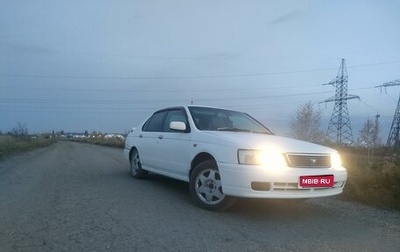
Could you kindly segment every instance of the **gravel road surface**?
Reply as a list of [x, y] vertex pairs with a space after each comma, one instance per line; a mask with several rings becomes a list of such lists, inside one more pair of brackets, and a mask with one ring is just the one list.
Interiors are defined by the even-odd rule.
[[195, 207], [192, 203], [186, 183], [155, 175], [146, 180], [135, 180], [130, 176], [128, 164], [123, 157], [122, 150], [118, 149], [71, 142], [59, 142], [50, 147], [15, 156], [0, 162], [0, 251], [175, 251], [349, 251], [400, 251], [400, 212], [380, 209], [340, 200], [336, 197], [296, 202], [273, 200], [241, 200], [229, 211], [222, 213], [209, 212]]

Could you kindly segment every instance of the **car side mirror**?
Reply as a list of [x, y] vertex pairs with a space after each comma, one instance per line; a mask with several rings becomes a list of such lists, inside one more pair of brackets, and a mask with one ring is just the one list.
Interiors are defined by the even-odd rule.
[[186, 131], [186, 124], [184, 122], [178, 121], [171, 121], [169, 127], [171, 130], [182, 131]]

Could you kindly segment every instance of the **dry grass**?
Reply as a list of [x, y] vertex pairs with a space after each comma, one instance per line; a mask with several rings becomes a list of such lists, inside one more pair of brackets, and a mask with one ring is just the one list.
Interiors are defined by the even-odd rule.
[[353, 200], [380, 207], [386, 207], [398, 209], [400, 210], [400, 157], [395, 154], [387, 152], [383, 149], [377, 150], [374, 155], [369, 157], [366, 149], [347, 149], [341, 151], [343, 162], [348, 172], [348, 181], [342, 196], [346, 199]]
[[20, 137], [4, 136], [0, 136], [0, 159], [4, 158], [10, 155], [26, 151], [29, 151], [37, 148], [49, 146], [51, 144], [55, 142], [51, 140], [43, 138], [35, 138], [35, 139], [28, 137]]

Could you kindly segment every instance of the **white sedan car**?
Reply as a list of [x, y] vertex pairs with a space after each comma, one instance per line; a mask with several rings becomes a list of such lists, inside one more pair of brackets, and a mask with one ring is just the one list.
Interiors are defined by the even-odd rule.
[[164, 109], [157, 111], [153, 114], [138, 127], [131, 130], [126, 139], [124, 153], [129, 162], [132, 176], [136, 178], [144, 178], [150, 172], [189, 182], [190, 192], [196, 204], [201, 207], [208, 210], [224, 210], [233, 204], [236, 197], [260, 198], [298, 199], [330, 196], [342, 193], [347, 177], [347, 170], [342, 166], [339, 154], [334, 149], [302, 141], [277, 136], [259, 122], [246, 113], [217, 108], [200, 106], [178, 106]]

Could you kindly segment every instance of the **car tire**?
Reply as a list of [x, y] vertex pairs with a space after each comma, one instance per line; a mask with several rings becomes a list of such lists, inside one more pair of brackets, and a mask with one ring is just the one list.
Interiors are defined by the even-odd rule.
[[223, 211], [229, 208], [235, 203], [236, 199], [232, 197], [224, 195], [222, 188], [221, 179], [218, 168], [214, 160], [208, 160], [200, 163], [195, 167], [191, 174], [189, 183], [189, 187], [191, 195], [196, 205], [204, 209], [212, 211]]
[[132, 151], [130, 157], [130, 169], [131, 175], [135, 178], [139, 179], [146, 178], [148, 174], [148, 171], [142, 169], [138, 151], [136, 149]]

